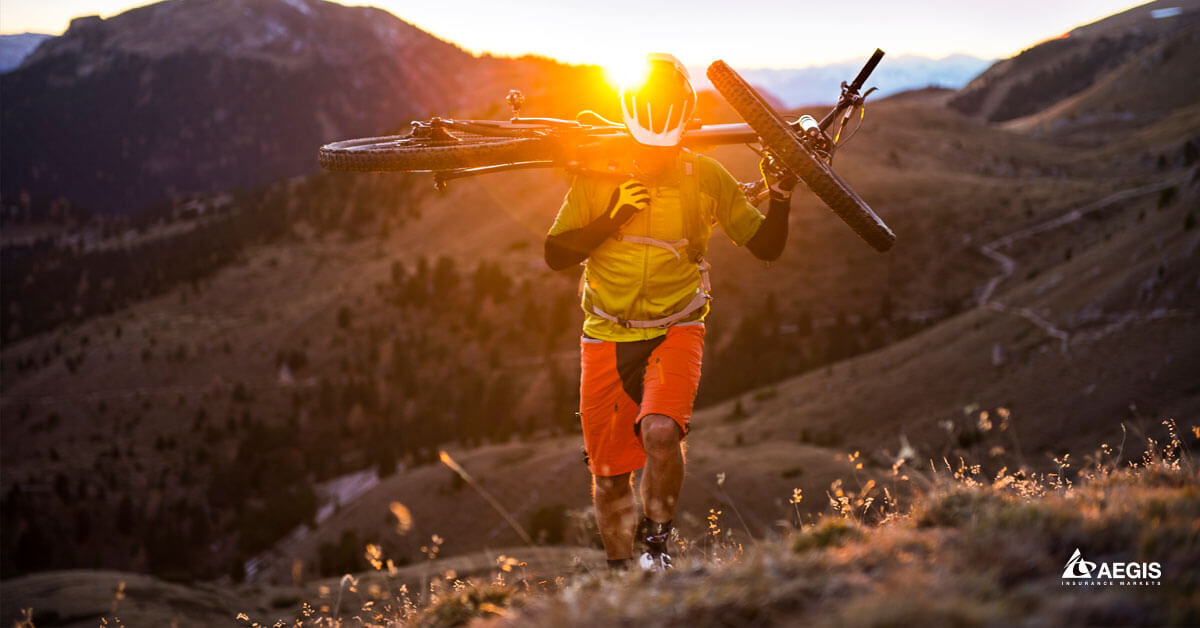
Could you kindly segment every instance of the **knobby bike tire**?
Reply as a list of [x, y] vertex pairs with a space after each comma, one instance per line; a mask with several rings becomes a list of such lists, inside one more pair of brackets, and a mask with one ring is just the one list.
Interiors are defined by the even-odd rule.
[[786, 167], [804, 181], [808, 187], [864, 240], [879, 252], [887, 251], [895, 241], [895, 234], [846, 183], [821, 159], [809, 151], [795, 134], [790, 125], [739, 75], [723, 61], [718, 60], [709, 66], [707, 75], [712, 84], [743, 119], [758, 135], [764, 146], [783, 162]]
[[388, 136], [347, 140], [328, 144], [320, 148], [318, 161], [324, 169], [336, 171], [375, 172], [382, 171], [430, 171], [498, 165], [528, 161], [549, 160], [552, 152], [543, 140], [535, 138], [513, 138], [464, 134], [455, 141], [420, 139], [401, 136]]

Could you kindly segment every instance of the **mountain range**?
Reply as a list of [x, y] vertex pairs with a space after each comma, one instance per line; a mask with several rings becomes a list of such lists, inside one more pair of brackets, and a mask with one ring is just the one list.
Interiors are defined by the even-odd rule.
[[[1062, 36], [1030, 48], [1012, 58], [999, 61], [968, 83], [950, 102], [950, 106], [965, 114], [993, 122], [1007, 121], [1037, 113], [1102, 81], [1104, 77], [1163, 41], [1200, 22], [1200, 4], [1193, 2], [1184, 3], [1159, 0], [1142, 5], [1102, 20], [1073, 29]], [[1183, 91], [1171, 99], [1186, 102], [1196, 93], [1196, 81], [1184, 81], [1176, 86]]]
[[[804, 68], [738, 68], [738, 72], [751, 83], [767, 92], [789, 108], [828, 104], [837, 100], [840, 82], [851, 80], [861, 68], [871, 51], [864, 51], [864, 58]], [[913, 55], [885, 56], [879, 70], [873, 74], [867, 85], [878, 89], [874, 97], [884, 97], [908, 90], [936, 87], [955, 89], [962, 87], [991, 64], [992, 60], [961, 54], [957, 54], [935, 59]], [[711, 88], [704, 76], [703, 67], [692, 71], [699, 88]]]
[[18, 68], [0, 76], [0, 124], [6, 145], [0, 163], [4, 199], [62, 197], [75, 206], [101, 213], [128, 213], [190, 193], [218, 193], [314, 171], [313, 146], [338, 138], [379, 133], [435, 111], [453, 109], [462, 93], [463, 70], [473, 57], [381, 10], [363, 7], [350, 9], [318, 0], [171, 0], [134, 9], [106, 20], [94, 16], [74, 19], [65, 34], [43, 42]]
[[[468, 111], [480, 114], [510, 88], [521, 87], [543, 113], [555, 106], [535, 97], [546, 90], [547, 69], [553, 67], [562, 86], [549, 90], [558, 94], [580, 93], [575, 107], [554, 112], [566, 116], [586, 107], [615, 114], [604, 95], [586, 102], [588, 91], [568, 88], [599, 72], [598, 68], [572, 68], [534, 59], [475, 58], [379, 9], [357, 8], [349, 12], [319, 0], [235, 0], [217, 3], [200, 0], [171, 0], [131, 10], [109, 19], [79, 17], [62, 36], [19, 35], [1, 37], [10, 67], [19, 56], [21, 63], [0, 77], [6, 98], [0, 105], [0, 123], [7, 147], [0, 159], [3, 198], [44, 206], [52, 200], [99, 214], [133, 214], [152, 204], [179, 202], [190, 195], [221, 193], [315, 171], [309, 147], [345, 137], [377, 135], [400, 129], [410, 119]], [[850, 78], [861, 62], [850, 62], [792, 70], [744, 70], [747, 77], [790, 107], [836, 99], [838, 82]], [[987, 61], [959, 55], [937, 60], [914, 57], [888, 58], [876, 82], [883, 96], [904, 89], [931, 86], [958, 87], [981, 69]], [[702, 71], [696, 73], [699, 89], [706, 87]]]

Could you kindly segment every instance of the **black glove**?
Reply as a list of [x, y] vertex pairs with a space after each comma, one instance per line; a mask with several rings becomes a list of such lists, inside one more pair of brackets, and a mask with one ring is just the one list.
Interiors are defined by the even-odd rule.
[[647, 208], [650, 203], [650, 195], [644, 184], [634, 179], [630, 179], [619, 186], [613, 191], [608, 208], [605, 214], [610, 221], [619, 226], [624, 224], [637, 213]]
[[613, 191], [609, 205], [605, 212], [583, 227], [547, 237], [545, 245], [545, 259], [550, 268], [560, 270], [584, 261], [595, 248], [617, 231], [637, 213], [647, 208], [650, 203], [650, 194], [641, 182], [632, 179], [623, 183]]
[[765, 152], [759, 165], [764, 181], [767, 185], [772, 200], [785, 201], [790, 200], [793, 188], [798, 184], [798, 178], [782, 165], [776, 157], [769, 152]]

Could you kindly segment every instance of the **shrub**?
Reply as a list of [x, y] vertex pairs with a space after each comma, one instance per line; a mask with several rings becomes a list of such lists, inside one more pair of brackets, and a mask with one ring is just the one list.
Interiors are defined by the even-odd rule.
[[1162, 189], [1159, 195], [1158, 202], [1158, 209], [1166, 208], [1165, 207], [1175, 200], [1177, 194], [1177, 190], [1176, 186], [1169, 186], [1169, 187]]
[[798, 465], [796, 466], [790, 467], [783, 470], [780, 475], [784, 479], [788, 479], [801, 476], [804, 472], [804, 468]]
[[530, 517], [529, 530], [532, 537], [542, 544], [555, 545], [563, 543], [565, 537], [566, 521], [566, 507], [557, 503], [548, 506], [544, 506], [535, 511]]
[[334, 576], [358, 571], [364, 567], [362, 556], [363, 547], [356, 532], [352, 530], [343, 531], [338, 543], [325, 542], [321, 543], [318, 549], [318, 556], [321, 576]]
[[423, 613], [416, 624], [423, 628], [447, 628], [465, 625], [475, 618], [495, 616], [500, 616], [513, 599], [513, 590], [498, 586], [490, 586], [486, 588], [471, 587], [440, 599]]
[[928, 497], [915, 511], [914, 520], [919, 527], [955, 527], [967, 524], [983, 513], [994, 509], [1003, 502], [1003, 497], [985, 488], [954, 487], [946, 492]]
[[755, 392], [753, 396], [754, 400], [760, 402], [769, 400], [778, 397], [778, 390], [774, 387], [770, 387]]
[[827, 516], [796, 535], [792, 542], [792, 551], [797, 552], [802, 552], [814, 549], [823, 549], [831, 547], [839, 547], [850, 541], [858, 540], [864, 537], [864, 532], [857, 524], [844, 518]]
[[744, 407], [740, 396], [736, 401], [734, 406], [727, 417], [727, 421], [732, 422], [743, 420], [749, 417], [749, 414]]

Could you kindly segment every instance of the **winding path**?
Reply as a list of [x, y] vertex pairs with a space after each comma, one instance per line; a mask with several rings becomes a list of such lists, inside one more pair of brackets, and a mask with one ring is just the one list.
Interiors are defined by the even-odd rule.
[[1015, 259], [998, 251], [1017, 241], [1073, 223], [1090, 214], [1110, 206], [1114, 203], [1160, 191], [1174, 184], [1170, 180], [1120, 191], [1051, 219], [1010, 233], [980, 247], [980, 253], [1001, 265], [1000, 273], [988, 280], [978, 298], [977, 305], [1024, 318], [1060, 342], [1061, 352], [1066, 353], [1069, 348], [1070, 334], [1029, 308], [1009, 306], [993, 299], [993, 295], [1000, 284], [1014, 274], [1017, 264]]

